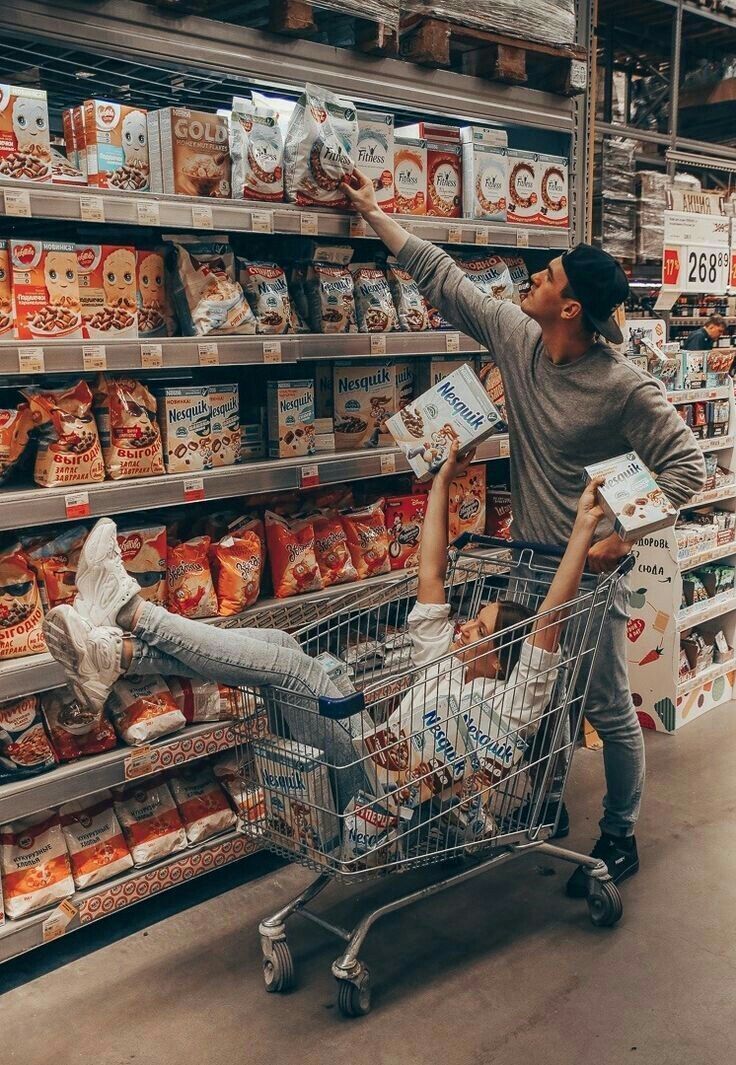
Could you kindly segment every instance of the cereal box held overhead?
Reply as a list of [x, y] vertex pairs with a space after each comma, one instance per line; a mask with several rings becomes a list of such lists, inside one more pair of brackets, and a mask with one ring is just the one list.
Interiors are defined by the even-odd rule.
[[603, 475], [606, 479], [598, 491], [599, 500], [606, 514], [614, 522], [614, 531], [626, 542], [630, 542], [655, 531], [676, 524], [677, 510], [658, 486], [649, 470], [635, 452], [631, 452], [585, 467], [587, 482]]

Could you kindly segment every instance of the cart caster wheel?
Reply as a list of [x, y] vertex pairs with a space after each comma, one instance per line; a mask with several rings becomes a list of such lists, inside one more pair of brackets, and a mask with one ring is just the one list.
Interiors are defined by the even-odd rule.
[[263, 972], [266, 991], [272, 993], [279, 993], [291, 990], [295, 983], [295, 976], [294, 963], [289, 947], [285, 941], [277, 941], [272, 944], [272, 952], [270, 956], [263, 959]]
[[338, 1006], [342, 1015], [349, 1019], [369, 1014], [371, 1003], [370, 977], [367, 968], [363, 967], [362, 971], [357, 983], [342, 979], [338, 980]]
[[593, 891], [588, 897], [588, 904], [589, 914], [592, 924], [597, 927], [612, 927], [619, 921], [623, 913], [623, 905], [621, 895], [614, 883], [609, 881], [597, 884]]

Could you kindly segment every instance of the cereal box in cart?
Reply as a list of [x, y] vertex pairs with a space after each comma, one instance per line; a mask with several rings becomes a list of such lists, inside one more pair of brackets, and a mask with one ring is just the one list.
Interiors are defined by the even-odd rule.
[[25, 240], [10, 240], [10, 250], [15, 334], [17, 339], [51, 340], [56, 339], [82, 339], [82, 318], [76, 249], [74, 244]]

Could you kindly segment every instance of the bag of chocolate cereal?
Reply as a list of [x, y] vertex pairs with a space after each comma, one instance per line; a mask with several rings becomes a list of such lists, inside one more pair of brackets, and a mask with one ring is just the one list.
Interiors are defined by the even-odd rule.
[[355, 301], [358, 330], [364, 333], [384, 332], [395, 331], [400, 327], [391, 291], [385, 273], [374, 264], [351, 264], [350, 270], [353, 276]]
[[286, 134], [284, 149], [285, 192], [287, 200], [306, 206], [329, 206], [345, 208], [349, 205], [340, 183], [354, 171], [353, 158], [356, 152], [358, 139], [358, 121], [354, 104], [319, 86], [307, 84], [292, 114]]

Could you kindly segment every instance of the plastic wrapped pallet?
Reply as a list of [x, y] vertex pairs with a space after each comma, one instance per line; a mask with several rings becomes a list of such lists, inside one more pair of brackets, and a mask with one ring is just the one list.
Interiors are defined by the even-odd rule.
[[635, 260], [636, 244], [636, 181], [634, 155], [637, 145], [635, 141], [623, 138], [606, 138], [603, 143], [600, 164], [594, 188], [596, 216], [594, 220], [594, 232], [600, 234], [601, 247], [615, 257], [631, 262]]
[[668, 177], [665, 173], [647, 171], [637, 174], [639, 194], [637, 204], [637, 261], [661, 260], [664, 240], [664, 212], [667, 207], [667, 192], [670, 182]]
[[311, 0], [314, 7], [375, 20], [394, 27], [398, 28], [400, 9], [400, 0]]
[[478, 0], [470, 5], [451, 0], [400, 0], [401, 15], [421, 14], [438, 19], [447, 19], [464, 25], [528, 40], [540, 41], [549, 44], [573, 44], [575, 36], [575, 0], [537, 0], [534, 4], [526, 5], [517, 0]]

